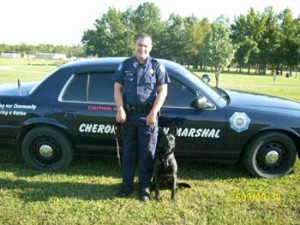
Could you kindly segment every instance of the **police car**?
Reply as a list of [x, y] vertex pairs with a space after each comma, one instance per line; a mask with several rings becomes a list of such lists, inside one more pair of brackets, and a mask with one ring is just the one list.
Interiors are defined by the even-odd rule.
[[[292, 101], [273, 97], [212, 88], [198, 77], [179, 64], [166, 60], [160, 60], [167, 70], [171, 79], [171, 83], [168, 89], [168, 96], [161, 112], [162, 118], [175, 119], [180, 119], [177, 129], [176, 157], [202, 161], [227, 162], [242, 162], [251, 175], [264, 178], [279, 177], [290, 173], [300, 152], [300, 104]], [[42, 171], [53, 171], [66, 168], [71, 162], [74, 154], [94, 154], [115, 156], [116, 147], [115, 136], [115, 122], [116, 108], [114, 103], [112, 75], [125, 58], [99, 58], [68, 63], [60, 67], [39, 83], [21, 83], [21, 87], [17, 85], [1, 85], [0, 90], [0, 142], [14, 144], [21, 150], [25, 161], [29, 166]], [[166, 133], [170, 127], [164, 126]]]

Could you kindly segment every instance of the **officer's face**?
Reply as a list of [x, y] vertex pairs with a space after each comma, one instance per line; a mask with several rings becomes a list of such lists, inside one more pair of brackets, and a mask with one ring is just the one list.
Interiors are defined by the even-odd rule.
[[144, 62], [145, 62], [149, 55], [152, 48], [152, 42], [151, 38], [147, 37], [145, 38], [141, 38], [137, 39], [135, 47], [136, 56], [139, 62], [143, 63]]

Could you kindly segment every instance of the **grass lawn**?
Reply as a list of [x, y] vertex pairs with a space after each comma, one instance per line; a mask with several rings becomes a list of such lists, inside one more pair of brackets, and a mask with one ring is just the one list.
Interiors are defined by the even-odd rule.
[[146, 205], [138, 201], [138, 194], [134, 193], [130, 199], [123, 199], [116, 197], [121, 183], [120, 172], [116, 160], [99, 158], [76, 158], [71, 165], [65, 171], [53, 173], [43, 173], [29, 169], [23, 162], [21, 155], [15, 151], [2, 150], [0, 154], [0, 183], [1, 187], [0, 224], [152, 224], [259, 224], [299, 224], [300, 206], [299, 194], [300, 165], [298, 160], [294, 173], [280, 179], [251, 179], [241, 165], [221, 165], [203, 164], [179, 161], [179, 181], [190, 183], [192, 189], [179, 189], [178, 198], [174, 203], [170, 199], [170, 190], [162, 190], [162, 202], [151, 201]]
[[40, 80], [54, 70], [57, 66], [61, 64], [62, 63], [58, 61], [38, 60], [13, 59], [8, 59], [0, 58], [0, 84], [3, 83], [10, 83], [17, 82], [18, 77], [19, 78], [21, 82], [32, 81], [38, 81]]
[[[288, 79], [284, 76], [277, 76], [275, 82], [272, 76], [264, 75], [247, 75], [222, 73], [220, 76], [219, 87], [225, 89], [238, 90], [251, 92], [263, 94], [267, 94], [293, 100], [300, 101], [300, 73], [299, 71], [297, 77], [296, 74]], [[215, 77], [213, 73], [209, 73], [211, 80], [210, 84], [215, 86]], [[194, 72], [201, 76], [204, 72]]]
[[[120, 172], [116, 159], [76, 157], [72, 163], [66, 170], [53, 173], [44, 173], [30, 169], [24, 163], [20, 152], [2, 148], [0, 152], [0, 225], [21, 224], [31, 225], [40, 224], [92, 224], [147, 224], [152, 225], [161, 224], [165, 225], [184, 224], [241, 224], [245, 225], [250, 224], [300, 224], [300, 190], [299, 186], [300, 176], [300, 163], [298, 159], [293, 173], [285, 177], [274, 179], [263, 179], [251, 178], [240, 164], [228, 165], [205, 164], [193, 162], [179, 161], [179, 180], [190, 184], [193, 188], [187, 189], [182, 188], [178, 192], [178, 198], [174, 203], [170, 199], [170, 190], [162, 190], [162, 202], [151, 201], [147, 204], [141, 203], [138, 199], [138, 192], [134, 193], [131, 198], [123, 199], [117, 197], [121, 182]], [[258, 92], [268, 94], [273, 92], [278, 96], [300, 101], [300, 78], [286, 78], [280, 77], [273, 83], [272, 77], [266, 76], [256, 76], [221, 74], [220, 87]], [[0, 58], [0, 83], [13, 82], [14, 78], [21, 74], [21, 80], [40, 80], [56, 67], [57, 65], [41, 63], [15, 63], [3, 62]], [[213, 85], [215, 77], [211, 76]]]
[[76, 158], [70, 167], [61, 172], [51, 173], [42, 173], [30, 169], [24, 164], [20, 154], [15, 151], [4, 150], [0, 152], [0, 183], [1, 187], [0, 224], [129, 224], [244, 224], [299, 224], [300, 206], [299, 193], [300, 165], [298, 160], [294, 173], [285, 177], [277, 179], [251, 179], [240, 165], [222, 165], [202, 164], [179, 161], [179, 180], [190, 184], [192, 189], [179, 189], [177, 202], [170, 201], [170, 190], [162, 190], [163, 202], [151, 201], [146, 205], [138, 201], [138, 194], [134, 193], [130, 199], [122, 199], [117, 197], [121, 180], [120, 173], [116, 160], [97, 158]]

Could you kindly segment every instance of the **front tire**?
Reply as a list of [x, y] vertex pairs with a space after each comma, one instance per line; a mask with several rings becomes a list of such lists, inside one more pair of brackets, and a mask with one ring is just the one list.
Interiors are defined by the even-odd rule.
[[38, 170], [43, 171], [49, 172], [54, 171], [61, 170], [67, 167], [71, 162], [73, 158], [73, 148], [68, 137], [58, 129], [50, 127], [38, 127], [28, 132], [24, 139], [22, 143], [22, 154], [25, 162], [31, 167]]
[[243, 164], [248, 172], [252, 175], [256, 177], [265, 178], [271, 178], [280, 177], [289, 174], [292, 170], [296, 160], [296, 148], [294, 143], [291, 138], [284, 134], [279, 132], [273, 132], [271, 133], [266, 133], [259, 136], [250, 142], [244, 153], [242, 158]]

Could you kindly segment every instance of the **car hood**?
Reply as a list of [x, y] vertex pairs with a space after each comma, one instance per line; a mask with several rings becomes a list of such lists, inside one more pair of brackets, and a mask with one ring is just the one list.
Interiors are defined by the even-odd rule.
[[27, 95], [29, 90], [38, 82], [25, 82], [20, 84], [20, 90], [18, 87], [17, 81], [16, 83], [11, 83], [1, 84], [0, 87], [0, 96], [10, 96], [23, 95]]
[[287, 113], [287, 111], [296, 111], [300, 116], [300, 103], [285, 99], [272, 96], [244, 92], [225, 90], [225, 91], [228, 95], [230, 100], [229, 105], [231, 107], [246, 109], [250, 109], [262, 111], [271, 111], [279, 113]]

